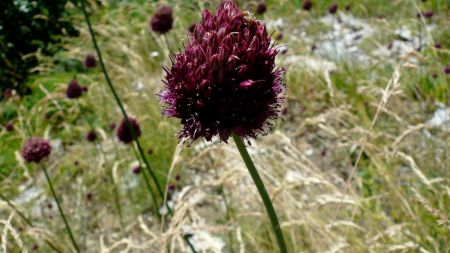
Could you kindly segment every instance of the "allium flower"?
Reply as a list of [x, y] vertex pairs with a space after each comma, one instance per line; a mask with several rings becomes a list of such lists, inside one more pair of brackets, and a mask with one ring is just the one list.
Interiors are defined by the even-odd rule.
[[[140, 137], [141, 135], [141, 130], [139, 125], [136, 119], [129, 117], [129, 123], [128, 125], [126, 119], [123, 119], [120, 124], [117, 128], [116, 134], [119, 140], [126, 144], [130, 143], [136, 138]], [[129, 126], [129, 124], [130, 124], [133, 130], [131, 132]]]
[[446, 66], [448, 67], [445, 67], [444, 71], [446, 74], [450, 74], [450, 66]]
[[225, 143], [233, 132], [243, 138], [254, 137], [259, 133], [266, 134], [270, 125], [269, 120], [277, 117], [279, 113], [281, 104], [284, 100], [284, 85], [282, 79], [283, 70], [275, 67], [275, 58], [278, 52], [274, 47], [264, 25], [260, 21], [247, 17], [239, 9], [235, 2], [231, 0], [224, 0], [215, 14], [211, 14], [207, 9], [203, 12], [201, 21], [196, 27], [194, 33], [189, 39], [184, 51], [172, 56], [172, 68], [164, 68], [166, 72], [165, 80], [166, 88], [159, 95], [161, 100], [165, 105], [163, 116], [180, 118], [183, 127], [178, 136], [189, 138], [193, 141], [201, 137], [209, 141], [216, 135]]
[[430, 18], [434, 15], [433, 11], [423, 11], [418, 13], [417, 12], [417, 17], [420, 18], [422, 16], [426, 18]]
[[109, 126], [110, 130], [114, 130], [116, 127], [116, 123], [112, 122], [109, 124]]
[[95, 131], [93, 130], [91, 130], [91, 132], [90, 130], [86, 136], [86, 140], [90, 142], [95, 142], [97, 138], [97, 135]]
[[311, 0], [305, 0], [302, 7], [304, 9], [302, 10], [309, 11], [310, 11], [313, 6], [313, 4]]
[[157, 10], [157, 11], [154, 15], [151, 20], [151, 27], [152, 31], [162, 34], [166, 33], [173, 28], [173, 23], [172, 8], [168, 6], [164, 6]]
[[70, 99], [75, 99], [81, 97], [84, 91], [82, 86], [80, 86], [76, 79], [72, 79], [69, 83], [67, 88], [66, 91], [66, 96]]
[[260, 2], [260, 4], [259, 2], [256, 8], [256, 14], [260, 15], [264, 14], [267, 10], [267, 7], [265, 3], [264, 2]]
[[140, 174], [141, 170], [141, 168], [138, 164], [137, 166], [133, 167], [132, 171], [134, 175]]
[[14, 126], [12, 122], [8, 122], [5, 127], [6, 131], [8, 132], [12, 132], [14, 130]]
[[29, 163], [33, 162], [38, 163], [42, 160], [50, 155], [52, 149], [50, 143], [46, 140], [42, 139], [38, 137], [33, 137], [27, 141], [22, 150], [22, 155], [25, 160]]
[[441, 44], [437, 42], [436, 42], [434, 46], [436, 49], [441, 49]]
[[338, 9], [338, 5], [335, 3], [333, 3], [333, 4], [329, 6], [328, 10], [330, 14], [334, 14], [336, 13]]
[[84, 66], [87, 68], [95, 68], [97, 65], [97, 61], [94, 55], [92, 54], [87, 54], [84, 61]]

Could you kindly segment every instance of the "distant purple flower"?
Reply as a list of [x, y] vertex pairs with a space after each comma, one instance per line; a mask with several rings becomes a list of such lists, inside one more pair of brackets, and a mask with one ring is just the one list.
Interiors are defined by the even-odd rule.
[[437, 42], [436, 42], [434, 46], [436, 49], [441, 49], [441, 44]]
[[[139, 125], [136, 119], [129, 117], [129, 123], [124, 119], [121, 122], [116, 131], [117, 136], [119, 140], [126, 144], [131, 143], [135, 138], [139, 138], [141, 135], [141, 130]], [[129, 124], [131, 124], [130, 125], [132, 129], [129, 128]]]
[[163, 115], [180, 119], [183, 127], [179, 134], [180, 138], [187, 137], [193, 141], [201, 137], [209, 141], [217, 134], [221, 140], [226, 142], [232, 133], [236, 134], [244, 138], [253, 137], [260, 133], [265, 135], [270, 126], [269, 120], [277, 117], [280, 111], [281, 104], [284, 100], [284, 85], [282, 79], [283, 70], [275, 67], [275, 58], [278, 52], [274, 47], [263, 23], [257, 20], [248, 18], [232, 0], [224, 0], [215, 15], [206, 10], [202, 13], [202, 20], [197, 26], [193, 34], [189, 39], [183, 51], [174, 55], [171, 68], [164, 67], [166, 72], [165, 81], [165, 90], [159, 94], [161, 100], [165, 105]]
[[66, 96], [70, 99], [75, 99], [81, 97], [84, 91], [82, 86], [80, 86], [76, 79], [72, 79], [69, 83], [67, 88], [66, 91]]
[[173, 12], [171, 7], [167, 6], [164, 6], [157, 10], [157, 11], [154, 15], [151, 20], [151, 27], [152, 31], [162, 34], [166, 33], [172, 29], [173, 25], [173, 18], [172, 14]]
[[450, 66], [446, 66], [448, 67], [445, 67], [444, 71], [446, 74], [450, 74]]
[[114, 130], [116, 127], [116, 125], [113, 121], [112, 124], [111, 122], [109, 126], [110, 130]]
[[424, 18], [430, 18], [434, 15], [433, 11], [423, 11], [418, 13], [417, 12], [417, 16], [419, 19], [422, 15]]
[[141, 168], [138, 164], [137, 166], [133, 167], [132, 172], [137, 175], [138, 174], [140, 174], [141, 170]]
[[178, 173], [175, 177], [175, 180], [178, 181], [182, 178], [181, 177]]
[[87, 68], [95, 68], [97, 65], [97, 61], [94, 55], [92, 54], [87, 54], [84, 60], [84, 66]]
[[176, 186], [172, 184], [171, 183], [168, 187], [168, 191], [171, 192], [173, 192], [175, 190]]
[[93, 197], [93, 194], [90, 192], [86, 194], [86, 200], [88, 201], [92, 201]]
[[335, 3], [333, 3], [333, 4], [329, 6], [328, 10], [330, 14], [336, 14], [336, 13], [338, 9], [338, 5]]
[[95, 131], [93, 130], [91, 130], [91, 132], [90, 130], [86, 136], [86, 140], [90, 142], [95, 142], [97, 138], [97, 135]]
[[303, 10], [308, 11], [310, 11], [313, 6], [313, 4], [311, 0], [306, 0], [304, 1], [302, 6]]
[[267, 7], [265, 3], [264, 2], [260, 2], [260, 4], [259, 2], [256, 8], [256, 14], [260, 15], [264, 14], [267, 10]]
[[14, 130], [14, 126], [12, 122], [8, 122], [5, 127], [6, 131], [8, 132], [12, 132]]
[[22, 151], [22, 155], [25, 160], [29, 163], [33, 162], [38, 163], [42, 160], [50, 155], [52, 149], [50, 144], [48, 141], [38, 137], [33, 137], [27, 141], [23, 147]]
[[192, 33], [190, 34], [194, 33], [195, 28], [197, 24], [195, 23], [194, 23], [190, 25], [188, 29], [189, 33]]

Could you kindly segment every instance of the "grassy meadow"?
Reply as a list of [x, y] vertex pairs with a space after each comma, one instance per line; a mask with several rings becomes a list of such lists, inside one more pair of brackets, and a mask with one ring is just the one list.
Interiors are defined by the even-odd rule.
[[[416, 1], [412, 0], [339, 0], [337, 14], [328, 14], [329, 0], [315, 0], [310, 11], [302, 10], [302, 0], [266, 0], [267, 10], [263, 15], [253, 14], [259, 1], [240, 1], [239, 6], [264, 21], [279, 51], [276, 65], [285, 68], [286, 100], [282, 114], [267, 135], [250, 140], [249, 151], [264, 181], [279, 217], [289, 252], [450, 252], [450, 75], [444, 71], [450, 64], [450, 2], [441, 0]], [[264, 206], [233, 141], [224, 144], [217, 139], [183, 143], [178, 139], [179, 121], [161, 116], [161, 104], [157, 95], [164, 87], [164, 66], [171, 66], [169, 55], [182, 49], [187, 40], [189, 25], [201, 21], [201, 11], [206, 8], [215, 11], [220, 0], [128, 0], [89, 1], [89, 12], [108, 73], [128, 113], [139, 121], [143, 133], [139, 139], [144, 153], [165, 191], [165, 199], [173, 211], [160, 221], [158, 213], [167, 214], [167, 207], [155, 206], [140, 173], [135, 167], [142, 163], [133, 145], [120, 144], [110, 124], [119, 124], [122, 115], [99, 67], [85, 70], [82, 63], [86, 54], [95, 52], [83, 14], [75, 4], [68, 4], [72, 21], [81, 35], [62, 39], [62, 50], [52, 57], [40, 55], [40, 63], [28, 80], [32, 93], [25, 96], [15, 95], [0, 101], [0, 233], [0, 252], [74, 252], [40, 166], [25, 163], [20, 152], [25, 141], [35, 135], [50, 140], [53, 150], [46, 164], [81, 252], [194, 252], [186, 242], [186, 237], [198, 252], [223, 252], [244, 253], [279, 252]], [[174, 27], [167, 35], [158, 35], [150, 30], [149, 22], [154, 12], [163, 4], [173, 7]], [[67, 83], [74, 78], [89, 90], [80, 98], [74, 101], [66, 97]], [[90, 130], [96, 131], [97, 139], [93, 144], [85, 138]], [[432, 17], [417, 16], [424, 11], [433, 11]], [[32, 222], [32, 227], [18, 214], [17, 209]], [[13, 123], [13, 131], [6, 130], [6, 123]]]

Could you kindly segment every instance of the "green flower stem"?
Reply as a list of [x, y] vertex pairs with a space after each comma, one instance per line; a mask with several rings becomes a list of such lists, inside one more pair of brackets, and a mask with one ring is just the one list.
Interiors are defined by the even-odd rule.
[[[31, 221], [27, 218], [26, 217], [23, 213], [19, 211], [17, 207], [3, 195], [0, 192], [0, 199], [4, 201], [20, 216], [29, 227], [33, 228], [35, 227]], [[45, 243], [55, 251], [60, 253], [61, 251], [55, 246], [50, 242], [47, 240], [45, 240]]]
[[[113, 185], [113, 192], [115, 204], [119, 217], [122, 230], [125, 231], [125, 226], [123, 220], [123, 215], [120, 202], [120, 195], [118, 187], [114, 179], [113, 171], [113, 167], [111, 166], [112, 167], [107, 166], [107, 168], [106, 168], [108, 176], [110, 180]], [[104, 158], [107, 165], [109, 164], [106, 154], [103, 149], [100, 142], [95, 140], [95, 144], [98, 145], [100, 152]], [[90, 128], [94, 129], [92, 126]]]
[[[158, 205], [155, 194], [150, 184], [149, 179], [145, 171], [142, 171], [141, 173], [144, 179], [144, 181], [151, 195], [151, 196], [155, 210], [155, 212], [159, 217]], [[136, 149], [134, 145], [132, 145], [133, 152], [134, 152], [139, 161], [139, 166], [142, 168], [142, 165], [140, 160], [139, 160], [139, 156]]]
[[31, 222], [23, 213], [18, 210], [16, 206], [12, 203], [5, 197], [0, 193], [0, 199], [4, 201], [19, 215], [24, 221], [28, 226], [33, 227], [32, 223]]
[[44, 172], [47, 182], [48, 183], [52, 194], [54, 198], [61, 216], [65, 224], [67, 230], [69, 234], [70, 238], [77, 253], [81, 252], [80, 251], [78, 246], [76, 242], [70, 227], [65, 216], [63, 211], [61, 207], [59, 199], [58, 199], [56, 194], [52, 183], [47, 171], [46, 167], [43, 165], [42, 164], [42, 168]]
[[[102, 56], [95, 37], [94, 31], [93, 31], [85, 5], [85, 0], [80, 0], [81, 5], [81, 9], [84, 15], [91, 37], [94, 47], [97, 53], [101, 69], [103, 73], [107, 83], [125, 119], [128, 127], [134, 137], [136, 137], [136, 133], [130, 123], [128, 115], [125, 110], [123, 105], [110, 79], [105, 67]], [[146, 167], [152, 178], [152, 179], [157, 187], [158, 191], [160, 195], [161, 199], [163, 199], [163, 192], [161, 187], [145, 156], [143, 152], [138, 138], [133, 138], [136, 143], [137, 147], [142, 159], [146, 165]]]
[[186, 242], [193, 253], [197, 253], [197, 250], [196, 252], [195, 248], [190, 241], [188, 236], [183, 236], [183, 238]]
[[271, 222], [273, 230], [276, 236], [279, 247], [281, 253], [287, 253], [287, 249], [281, 228], [275, 211], [269, 196], [262, 180], [258, 173], [256, 168], [249, 154], [241, 137], [235, 134], [232, 135], [232, 136], [235, 143], [248, 170], [257, 188], [262, 199]]

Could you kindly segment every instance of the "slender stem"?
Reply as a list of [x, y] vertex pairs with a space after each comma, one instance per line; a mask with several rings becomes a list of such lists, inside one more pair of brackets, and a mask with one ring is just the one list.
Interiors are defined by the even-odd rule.
[[[121, 227], [123, 231], [125, 230], [125, 226], [123, 220], [123, 216], [121, 207], [120, 202], [120, 198], [118, 186], [115, 181], [114, 178], [113, 171], [113, 167], [108, 168], [110, 166], [107, 166], [107, 172], [108, 175], [112, 184], [113, 184], [113, 191], [114, 199], [117, 211], [119, 216]], [[106, 164], [109, 165], [108, 160], [106, 155], [99, 141], [95, 141], [95, 144], [98, 145], [100, 152], [104, 158]]]
[[241, 137], [233, 133], [233, 138], [236, 145], [247, 168], [257, 188], [262, 199], [271, 222], [273, 230], [276, 236], [281, 253], [287, 253], [287, 249], [281, 228], [275, 211], [269, 196], [262, 180], [258, 173], [256, 168], [249, 154]]
[[69, 225], [62, 209], [60, 203], [59, 199], [58, 199], [56, 194], [54, 188], [47, 171], [46, 167], [43, 165], [42, 164], [42, 168], [44, 172], [47, 182], [48, 183], [52, 194], [54, 198], [61, 216], [65, 224], [66, 228], [68, 232], [73, 245], [78, 253], [80, 252], [79, 248], [72, 233], [71, 229]]
[[[148, 176], [147, 175], [145, 171], [140, 172], [142, 173], [144, 180], [145, 183], [151, 195], [152, 200], [155, 207], [156, 212], [159, 216], [158, 207], [158, 203], [157, 203], [155, 194], [149, 182]], [[134, 152], [136, 157], [140, 157], [139, 156], [137, 152], [135, 147], [133, 145], [133, 150]], [[139, 159], [139, 165], [142, 169], [141, 161]]]
[[139, 153], [146, 166], [146, 168], [152, 178], [152, 179], [156, 185], [158, 192], [158, 193], [163, 201], [164, 198], [164, 194], [162, 190], [161, 186], [158, 181], [156, 176], [151, 168], [150, 164], [147, 159], [140, 143], [136, 138], [136, 145]]
[[170, 45], [166, 34], [163, 34], [163, 37], [164, 39], [169, 53], [168, 53], [170, 56], [170, 52], [173, 50], [171, 50], [171, 46]]
[[[227, 222], [231, 221], [232, 219], [233, 211], [227, 198], [223, 185], [221, 184], [219, 187], [219, 192], [221, 195], [225, 205], [226, 209], [226, 216]], [[230, 243], [230, 252], [233, 253], [234, 253], [234, 247], [233, 249], [234, 241], [232, 234], [232, 230], [228, 231], [228, 235]], [[214, 170], [216, 177], [219, 177], [217, 168], [216, 168], [213, 163]], [[211, 161], [212, 162], [214, 161], [209, 152], [209, 158]]]
[[[134, 137], [137, 137], [133, 127], [131, 126], [128, 115], [125, 110], [123, 105], [110, 79], [103, 61], [102, 55], [97, 43], [94, 32], [91, 25], [86, 9], [85, 4], [85, 0], [80, 0], [82, 12], [83, 12], [91, 37], [93, 44], [98, 56], [101, 69], [103, 73], [107, 83], [121, 111], [129, 129]], [[163, 198], [163, 195], [161, 187], [146, 158], [143, 152], [138, 138], [133, 138], [137, 145], [140, 154], [153, 180], [157, 187], [158, 191], [160, 194], [161, 198]]]
[[0, 193], [0, 199], [1, 199], [7, 203], [21, 218], [25, 221], [25, 223], [31, 227], [33, 227], [32, 223], [31, 222], [23, 213], [18, 210], [16, 206], [12, 203], [5, 197]]
[[[1, 199], [7, 203], [24, 221], [29, 227], [34, 228], [34, 226], [32, 222], [21, 212], [18, 209], [15, 205], [4, 196], [0, 193], [0, 199]], [[60, 250], [55, 247], [52, 243], [47, 240], [45, 240], [46, 244], [52, 248], [55, 252], [61, 252]]]
[[193, 253], [197, 253], [197, 251], [196, 251], [194, 246], [192, 244], [189, 239], [189, 236], [185, 236], [187, 235], [183, 236], [183, 238], [186, 242], [190, 248]]

